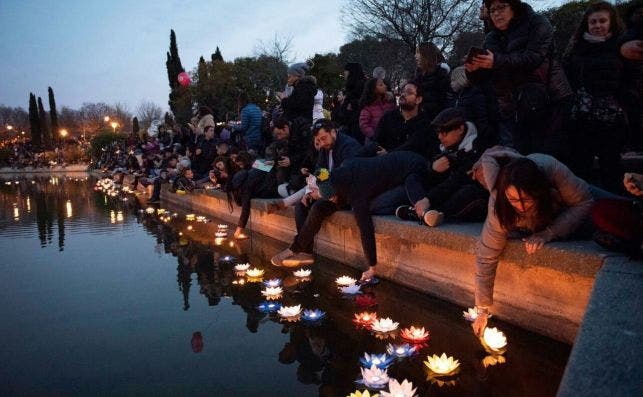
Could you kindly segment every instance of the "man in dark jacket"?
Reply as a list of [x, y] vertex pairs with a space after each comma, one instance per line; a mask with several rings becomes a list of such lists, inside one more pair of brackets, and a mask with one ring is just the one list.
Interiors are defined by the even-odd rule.
[[216, 144], [217, 142], [214, 136], [215, 132], [213, 126], [206, 126], [204, 130], [204, 138], [197, 143], [192, 164], [192, 168], [196, 179], [201, 179], [208, 176], [209, 170], [211, 169], [211, 165], [217, 154]]
[[[438, 114], [432, 123], [440, 142], [440, 152], [425, 180], [427, 191], [426, 197], [411, 207], [407, 205], [399, 207], [396, 211], [397, 216], [406, 220], [419, 220], [430, 226], [438, 226], [445, 218], [457, 221], [482, 221], [486, 214], [488, 192], [472, 179], [468, 174], [472, 167], [487, 147], [478, 137], [476, 126], [465, 119], [464, 112], [457, 108], [447, 108]], [[442, 171], [441, 181], [436, 184], [435, 172], [436, 164], [438, 169]]]
[[420, 111], [420, 107], [423, 100], [423, 94], [420, 87], [413, 82], [409, 82], [404, 86], [399, 99], [399, 110], [393, 110], [388, 112], [383, 115], [379, 122], [375, 132], [375, 139], [378, 145], [386, 151], [401, 150], [413, 151], [423, 156], [427, 156], [430, 151], [428, 148], [436, 145], [435, 137], [428, 132], [429, 120]]
[[[331, 200], [320, 197], [318, 191], [313, 190], [305, 195], [301, 203], [297, 204], [295, 208], [296, 224], [298, 232], [290, 248], [274, 256], [271, 260], [273, 265], [293, 267], [313, 263], [313, 249], [314, 239], [324, 220], [340, 208], [336, 198]], [[337, 132], [334, 123], [326, 119], [321, 119], [314, 123], [312, 133], [319, 150], [318, 160], [316, 166], [317, 170], [324, 168], [332, 173], [333, 168], [340, 167], [345, 160], [364, 154], [360, 144], [350, 136]]]
[[310, 67], [307, 63], [296, 63], [289, 66], [288, 71], [288, 85], [293, 87], [292, 92], [287, 96], [283, 93], [277, 94], [281, 100], [281, 106], [284, 112], [283, 117], [292, 122], [301, 117], [305, 119], [309, 122], [312, 122], [312, 115], [314, 103], [314, 98], [317, 92], [317, 85], [314, 76], [305, 76]]

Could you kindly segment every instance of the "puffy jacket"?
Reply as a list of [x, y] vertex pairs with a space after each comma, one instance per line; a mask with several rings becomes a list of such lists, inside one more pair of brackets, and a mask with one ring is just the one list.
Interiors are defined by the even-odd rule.
[[385, 112], [390, 111], [395, 109], [395, 104], [390, 101], [377, 100], [371, 104], [366, 106], [361, 110], [359, 118], [359, 125], [362, 133], [365, 137], [374, 138], [376, 128], [379, 121]]
[[263, 118], [261, 110], [256, 104], [250, 103], [245, 106], [240, 112], [241, 124], [237, 129], [243, 133], [243, 138], [248, 148], [257, 150], [261, 150], [263, 146], [262, 137], [262, 130], [261, 132]]
[[313, 115], [314, 98], [317, 93], [317, 86], [315, 78], [312, 76], [304, 76], [297, 81], [294, 85], [292, 93], [281, 101], [281, 106], [284, 112], [283, 116], [291, 122], [300, 117], [312, 122]]

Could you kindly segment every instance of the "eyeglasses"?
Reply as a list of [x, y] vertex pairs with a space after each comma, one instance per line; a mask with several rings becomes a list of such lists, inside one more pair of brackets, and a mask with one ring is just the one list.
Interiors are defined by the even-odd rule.
[[500, 13], [504, 11], [508, 6], [509, 8], [509, 4], [505, 3], [502, 3], [495, 7], [491, 7], [489, 10], [489, 13], [492, 14]]
[[400, 94], [406, 96], [415, 95], [416, 97], [417, 93], [418, 92], [407, 90], [405, 90], [400, 93]]

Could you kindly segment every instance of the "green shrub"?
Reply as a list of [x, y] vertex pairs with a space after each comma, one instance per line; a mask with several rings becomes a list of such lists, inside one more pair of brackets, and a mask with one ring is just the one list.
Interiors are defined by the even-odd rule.
[[115, 133], [111, 131], [102, 131], [97, 134], [91, 141], [91, 146], [90, 153], [93, 159], [97, 159], [100, 158], [102, 149], [107, 147], [114, 142], [124, 142], [126, 139], [126, 135], [119, 133]]

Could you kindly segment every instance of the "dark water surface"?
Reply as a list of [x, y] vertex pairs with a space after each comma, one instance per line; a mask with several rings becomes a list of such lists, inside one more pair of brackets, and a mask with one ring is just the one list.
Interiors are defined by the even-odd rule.
[[[0, 321], [0, 395], [102, 395], [345, 396], [358, 388], [354, 381], [360, 377], [359, 357], [366, 353], [383, 353], [391, 340], [380, 340], [352, 323], [353, 313], [364, 311], [351, 299], [343, 298], [336, 290], [334, 279], [342, 274], [358, 277], [359, 271], [321, 258], [313, 267], [313, 281], [299, 284], [290, 270], [271, 267], [269, 257], [285, 247], [283, 243], [255, 233], [250, 240], [235, 244], [227, 240], [217, 247], [213, 238], [217, 223], [190, 223], [195, 230], [189, 232], [183, 215], [165, 224], [156, 217], [141, 213], [133, 195], [125, 202], [92, 190], [93, 181], [77, 177], [5, 178], [0, 186]], [[485, 367], [483, 361], [487, 355], [462, 316], [462, 308], [384, 281], [368, 290], [379, 304], [371, 310], [400, 323], [400, 328], [415, 325], [428, 327], [432, 339], [415, 357], [394, 363], [387, 371], [392, 378], [412, 381], [420, 396], [555, 396], [569, 353], [568, 346], [498, 321], [493, 322], [509, 339], [505, 363]], [[266, 315], [255, 309], [262, 300], [262, 283], [240, 283], [231, 263], [221, 259], [228, 254], [265, 270], [264, 279], [279, 277], [284, 279], [283, 305], [300, 304], [305, 308], [320, 308], [329, 314], [320, 326], [281, 322], [276, 314]], [[445, 353], [459, 359], [462, 369], [456, 377], [429, 380], [423, 363], [427, 355]]]

